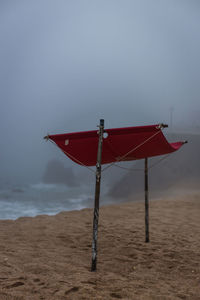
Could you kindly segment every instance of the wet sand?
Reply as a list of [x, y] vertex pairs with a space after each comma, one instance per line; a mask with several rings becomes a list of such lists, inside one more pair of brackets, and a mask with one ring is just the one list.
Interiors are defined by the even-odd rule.
[[42, 300], [101, 299], [105, 300], [122, 299], [138, 300], [147, 299], [157, 300], [194, 299], [200, 299], [200, 194], [196, 193], [188, 195], [165, 199], [150, 201], [150, 243], [144, 243], [144, 203], [138, 202], [132, 202], [100, 208], [100, 213], [98, 243], [98, 259], [97, 272], [90, 272], [91, 258], [91, 245], [93, 210], [85, 209], [81, 211], [63, 212], [55, 216], [38, 216], [34, 218], [21, 218], [15, 221], [0, 221], [0, 300]]

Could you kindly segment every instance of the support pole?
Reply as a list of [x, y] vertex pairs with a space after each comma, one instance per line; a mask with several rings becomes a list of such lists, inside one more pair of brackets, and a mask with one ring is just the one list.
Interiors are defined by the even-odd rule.
[[149, 208], [148, 191], [148, 158], [145, 158], [145, 242], [149, 242]]
[[95, 197], [94, 208], [93, 227], [93, 232], [92, 251], [92, 260], [91, 271], [96, 271], [97, 257], [97, 244], [98, 230], [99, 210], [99, 202], [100, 192], [101, 172], [101, 168], [102, 148], [103, 141], [104, 125], [104, 121], [102, 118], [100, 121], [99, 130], [98, 135], [99, 133], [98, 151], [97, 155], [96, 174], [96, 178]]

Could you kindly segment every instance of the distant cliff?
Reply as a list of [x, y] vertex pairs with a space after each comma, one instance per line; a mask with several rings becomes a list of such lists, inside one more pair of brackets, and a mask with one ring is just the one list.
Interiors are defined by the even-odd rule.
[[[167, 139], [171, 142], [182, 140], [187, 140], [188, 144], [184, 145], [181, 149], [176, 152], [171, 154], [152, 168], [149, 169], [149, 186], [150, 194], [153, 195], [165, 193], [169, 190], [181, 187], [188, 189], [200, 188], [200, 134], [177, 133], [171, 134], [167, 134]], [[116, 182], [112, 184], [107, 195], [117, 198], [126, 198], [132, 195], [143, 193], [144, 187], [144, 160], [138, 160], [134, 165], [130, 162], [130, 168], [136, 169], [140, 169], [143, 171], [125, 171], [123, 176]], [[149, 167], [159, 161], [163, 156], [153, 158], [149, 158]]]

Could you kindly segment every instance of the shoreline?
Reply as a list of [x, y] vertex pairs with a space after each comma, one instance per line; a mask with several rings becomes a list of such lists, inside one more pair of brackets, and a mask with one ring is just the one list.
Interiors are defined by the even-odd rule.
[[[182, 183], [181, 185], [175, 188], [173, 186], [168, 189], [169, 190], [159, 191], [149, 191], [149, 203], [153, 201], [163, 201], [181, 197], [185, 198], [186, 197], [190, 197], [194, 195], [200, 195], [200, 189], [196, 187], [198, 186], [195, 184], [193, 188], [190, 184], [188, 187], [183, 188], [183, 187]], [[127, 197], [126, 201], [122, 200], [122, 198], [117, 198], [115, 202], [112, 197], [105, 195], [101, 196], [100, 199], [100, 209], [104, 207], [119, 205], [122, 205], [128, 203], [140, 203], [145, 201], [144, 198], [144, 193], [136, 193], [135, 195], [129, 196]], [[0, 223], [2, 221], [15, 221], [21, 218], [35, 218], [39, 216], [55, 216], [63, 212], [70, 212], [75, 211], [80, 212], [83, 210], [87, 209], [91, 209], [93, 210], [94, 199], [92, 199], [91, 204], [90, 206], [72, 209], [63, 209], [57, 212], [49, 213], [42, 213], [31, 215], [22, 215], [18, 217], [14, 218], [8, 218], [4, 219], [4, 218], [0, 219]]]

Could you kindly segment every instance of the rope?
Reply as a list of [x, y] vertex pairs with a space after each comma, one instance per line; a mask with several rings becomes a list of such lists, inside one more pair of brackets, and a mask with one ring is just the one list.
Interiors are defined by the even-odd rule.
[[55, 142], [50, 139], [49, 139], [51, 143], [58, 147], [63, 153], [68, 156], [73, 160], [79, 164], [85, 167], [89, 170], [94, 173], [96, 173], [96, 171], [95, 171], [91, 168], [87, 166], [77, 159], [70, 154], [59, 147], [57, 145]]
[[138, 169], [134, 169], [120, 166], [116, 164], [114, 166], [118, 168], [130, 171], [143, 171], [143, 169], [139, 169], [138, 167]]
[[[137, 169], [124, 167], [120, 166], [115, 163], [114, 165], [115, 167], [129, 171], [134, 171], [132, 172], [137, 171], [144, 171], [144, 169], [139, 168]], [[168, 158], [168, 156], [172, 153], [169, 153], [169, 154], [163, 157], [156, 162], [150, 166], [149, 165], [148, 170], [153, 168], [154, 167], [162, 161]]]
[[117, 161], [112, 163], [103, 169], [102, 172], [111, 167], [115, 165], [117, 163], [115, 162], [119, 162], [123, 160], [124, 160], [124, 158], [128, 156], [128, 155], [136, 150], [142, 146], [150, 140], [155, 136], [161, 132], [159, 131], [158, 131], [150, 137], [140, 144], [138, 145], [134, 148], [118, 159], [117, 160]]
[[150, 169], [157, 165], [158, 164], [162, 161], [168, 158], [168, 156], [172, 153], [170, 153], [160, 159], [149, 167], [148, 169]]

